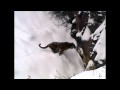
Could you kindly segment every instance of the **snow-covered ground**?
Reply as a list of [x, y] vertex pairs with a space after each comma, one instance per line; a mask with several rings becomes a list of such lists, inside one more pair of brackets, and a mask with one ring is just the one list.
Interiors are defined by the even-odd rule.
[[69, 79], [106, 79], [106, 66], [102, 66], [104, 67], [101, 67], [95, 70], [86, 71], [82, 72], [81, 73], [76, 75]]
[[56, 53], [52, 53], [50, 49], [43, 49], [39, 48], [39, 44], [40, 42], [42, 46], [44, 46], [52, 42], [63, 42], [67, 41], [68, 42], [73, 42], [76, 46], [76, 43], [74, 39], [70, 37], [70, 31], [66, 31], [66, 29], [62, 26], [58, 26], [57, 27], [58, 23], [55, 19], [51, 19], [49, 14], [46, 13], [41, 11], [16, 11], [14, 12], [15, 24], [14, 28], [15, 32], [15, 50], [14, 77], [16, 79], [25, 79], [29, 78], [34, 79], [40, 79], [44, 78], [48, 79], [57, 78], [63, 78], [60, 76], [64, 76], [65, 78], [81, 72], [84, 71], [83, 64], [82, 60], [81, 59], [75, 49], [70, 49], [66, 51], [65, 52], [64, 54], [60, 56]]

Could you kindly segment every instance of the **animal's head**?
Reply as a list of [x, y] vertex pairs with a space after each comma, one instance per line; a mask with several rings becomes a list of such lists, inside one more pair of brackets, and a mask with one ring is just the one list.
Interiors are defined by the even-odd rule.
[[72, 46], [71, 48], [77, 48], [76, 47], [74, 43], [71, 43], [71, 47]]

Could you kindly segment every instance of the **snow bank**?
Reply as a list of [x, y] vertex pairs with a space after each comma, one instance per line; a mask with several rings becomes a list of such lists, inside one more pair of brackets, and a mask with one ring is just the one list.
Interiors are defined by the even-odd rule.
[[95, 70], [85, 71], [79, 74], [72, 77], [71, 79], [106, 79], [106, 66], [102, 66], [104, 67], [101, 67]]
[[104, 29], [101, 34], [100, 38], [96, 44], [93, 50], [97, 52], [97, 56], [96, 56], [95, 60], [105, 59], [106, 57], [106, 45], [105, 41], [106, 43], [105, 36], [105, 29]]
[[[95, 61], [98, 61], [99, 64], [102, 64], [102, 61], [99, 60], [104, 59], [102, 60], [106, 59], [106, 33], [105, 24], [105, 20], [101, 26], [103, 26], [99, 28], [101, 29], [98, 29], [98, 31], [94, 32], [98, 34], [95, 35], [100, 34], [100, 37], [95, 46], [93, 49], [93, 51], [96, 51], [97, 53], [96, 58], [95, 56]], [[102, 31], [101, 34], [98, 32], [99, 31]]]

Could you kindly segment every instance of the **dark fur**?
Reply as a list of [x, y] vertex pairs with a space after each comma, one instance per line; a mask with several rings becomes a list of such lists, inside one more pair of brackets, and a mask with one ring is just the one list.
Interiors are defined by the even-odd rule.
[[39, 48], [40, 47], [44, 49], [48, 48], [48, 47], [55, 53], [59, 53], [59, 55], [63, 54], [64, 51], [68, 49], [72, 49], [77, 47], [72, 43], [64, 42], [53, 42], [44, 47], [41, 47], [41, 44], [39, 44]]

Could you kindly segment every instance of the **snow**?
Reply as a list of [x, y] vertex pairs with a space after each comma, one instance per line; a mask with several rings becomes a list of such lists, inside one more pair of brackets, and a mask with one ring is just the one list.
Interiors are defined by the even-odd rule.
[[86, 41], [89, 40], [90, 36], [91, 32], [90, 34], [90, 30], [87, 25], [86, 28], [83, 34], [82, 39], [82, 40]]
[[69, 26], [66, 27], [70, 29], [72, 26], [72, 24], [68, 23], [70, 24], [66, 24]]
[[82, 34], [82, 30], [80, 33], [79, 31], [76, 35], [76, 37], [81, 37]]
[[81, 14], [81, 11], [79, 11], [78, 14]]
[[99, 35], [101, 31], [105, 28], [106, 24], [106, 20], [104, 20], [102, 24], [96, 29], [93, 35]]
[[67, 16], [64, 17], [68, 20], [71, 19]]
[[91, 52], [90, 56], [92, 56], [93, 52]]
[[106, 79], [106, 66], [102, 66], [104, 67], [101, 67], [95, 70], [85, 71], [81, 73], [76, 75], [69, 79]]
[[[93, 51], [96, 51], [97, 52], [97, 56], [95, 57], [95, 61], [97, 61], [101, 59], [105, 59], [106, 57], [106, 45], [105, 41], [106, 43], [105, 35], [105, 31], [106, 33], [105, 27], [104, 29], [101, 33], [100, 38], [97, 42], [94, 48], [93, 47]], [[103, 64], [101, 63], [103, 62], [99, 61], [100, 64]]]
[[73, 28], [72, 32], [76, 32], [78, 30], [74, 29]]
[[90, 37], [91, 37], [92, 40], [93, 38], [93, 34], [94, 36], [93, 32]]
[[93, 46], [95, 43], [92, 42]]
[[[106, 59], [106, 42], [105, 44], [106, 40], [106, 29], [105, 28], [106, 24], [106, 20], [104, 20], [104, 21], [95, 32], [94, 32], [95, 37], [94, 36], [93, 39], [96, 39], [94, 38], [98, 36], [100, 36], [99, 39], [96, 44], [94, 48], [93, 47], [93, 51], [96, 51], [97, 53], [96, 58], [95, 56], [95, 61], [98, 61], [99, 64], [102, 64], [102, 61], [100, 61], [101, 59], [104, 60]], [[101, 34], [100, 32], [101, 30]]]
[[96, 40], [98, 40], [101, 33], [99, 32], [102, 32], [106, 25], [106, 18], [101, 25], [97, 28], [93, 34], [91, 34], [91, 39]]
[[55, 76], [58, 76], [59, 78], [58, 72], [61, 76], [65, 76], [65, 77], [80, 73], [80, 72], [84, 71], [84, 64], [79, 55], [75, 49], [70, 49], [65, 51], [63, 55], [61, 55], [60, 57], [58, 53], [53, 53], [49, 48], [47, 49], [43, 49], [39, 48], [39, 44], [40, 42], [42, 46], [44, 46], [52, 42], [63, 42], [67, 41], [68, 42], [73, 42], [76, 46], [76, 41], [69, 35], [70, 31], [66, 31], [65, 27], [61, 26], [56, 26], [60, 23], [55, 20], [56, 19], [51, 19], [49, 15], [41, 11], [16, 11], [14, 12], [15, 16], [14, 14], [15, 25], [14, 30], [15, 28], [15, 57], [14, 62], [15, 60], [14, 67], [15, 65], [14, 71], [15, 73], [14, 78], [17, 79], [25, 79], [29, 78], [34, 79], [39, 79], [46, 78], [50, 79], [51, 78], [55, 78]]
[[[106, 57], [106, 42], [105, 44], [106, 40], [106, 29], [105, 28], [106, 24], [106, 20], [103, 21], [103, 22], [91, 36], [91, 37], [93, 40], [97, 40], [99, 36], [99, 39], [93, 49], [93, 51], [96, 51], [97, 53], [96, 58], [95, 56], [95, 61], [98, 61], [99, 64], [102, 64], [102, 61], [99, 60], [103, 59], [103, 61]], [[101, 33], [100, 34], [100, 32], [101, 32]]]
[[98, 14], [98, 16], [104, 16], [102, 14]]
[[[85, 41], [89, 40], [90, 36], [90, 29], [87, 27], [89, 26], [87, 26], [84, 32], [84, 34], [82, 29], [82, 31], [77, 33], [76, 36], [77, 37], [82, 37], [82, 40], [87, 40]], [[81, 34], [83, 33], [83, 35]]]
[[94, 36], [93, 40], [98, 40], [98, 37], [101, 35], [99, 34], [98, 34]]
[[88, 21], [89, 22], [87, 23], [94, 24], [94, 19], [93, 18], [89, 18]]
[[84, 28], [80, 31], [82, 32], [78, 31], [80, 32], [77, 32], [76, 37], [81, 37], [83, 32]]
[[76, 18], [74, 19], [73, 19], [72, 23], [75, 23], [76, 22]]
[[83, 49], [81, 47], [80, 50], [81, 54], [83, 54]]
[[87, 68], [86, 66], [86, 70], [91, 66], [95, 65], [94, 64], [94, 63], [91, 59], [88, 63]]

